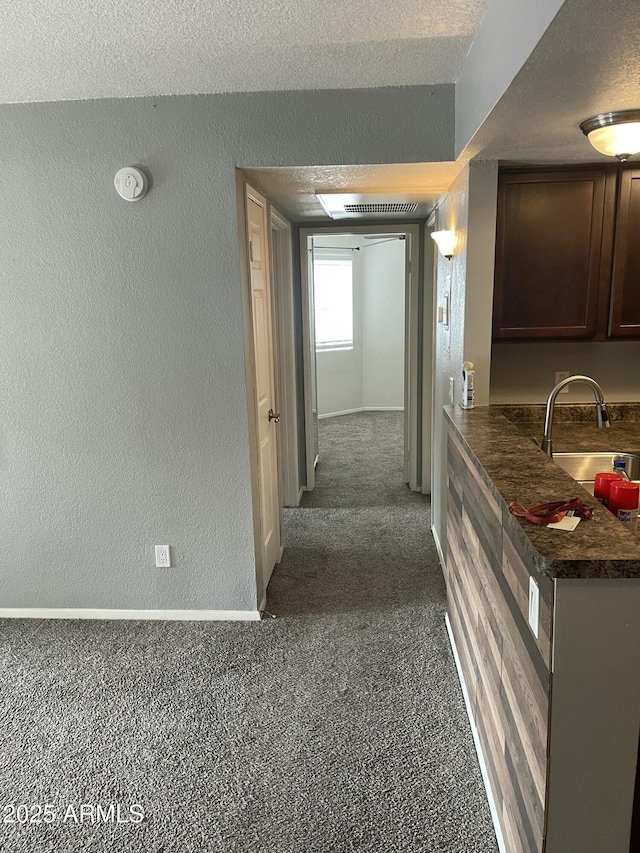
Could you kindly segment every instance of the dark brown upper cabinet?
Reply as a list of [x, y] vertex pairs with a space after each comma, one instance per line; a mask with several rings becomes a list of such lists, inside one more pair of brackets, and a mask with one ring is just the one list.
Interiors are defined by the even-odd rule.
[[[604, 340], [608, 321], [616, 188], [616, 167], [596, 167], [558, 170], [502, 172], [499, 177], [493, 327], [493, 340]], [[637, 194], [635, 215], [640, 217], [640, 193]], [[637, 316], [640, 323], [640, 297], [636, 295]], [[640, 254], [635, 255], [635, 269], [640, 271]]]
[[609, 328], [609, 336], [617, 338], [640, 337], [640, 170], [624, 169], [620, 176], [618, 207], [616, 223], [613, 274], [611, 296], [611, 308]]

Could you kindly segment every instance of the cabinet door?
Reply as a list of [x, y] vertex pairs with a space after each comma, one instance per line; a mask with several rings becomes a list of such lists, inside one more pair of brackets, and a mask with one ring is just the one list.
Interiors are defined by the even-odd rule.
[[593, 167], [589, 169], [501, 174], [499, 184], [493, 327], [495, 339], [544, 339], [549, 340], [594, 339], [600, 326], [603, 335], [606, 321], [615, 193], [615, 176], [610, 176], [606, 168]]
[[640, 337], [640, 170], [625, 169], [621, 172], [617, 223], [616, 230], [609, 336], [622, 338]]

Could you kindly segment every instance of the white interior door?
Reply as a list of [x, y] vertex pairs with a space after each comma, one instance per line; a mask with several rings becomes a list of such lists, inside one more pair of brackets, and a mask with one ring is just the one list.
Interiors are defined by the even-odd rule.
[[258, 455], [259, 528], [262, 593], [265, 591], [275, 564], [281, 558], [281, 508], [279, 492], [278, 451], [277, 444], [277, 424], [280, 417], [276, 407], [275, 390], [275, 362], [274, 347], [272, 290], [268, 252], [268, 225], [265, 199], [247, 186], [246, 204], [250, 278], [251, 312], [255, 366], [255, 383]]

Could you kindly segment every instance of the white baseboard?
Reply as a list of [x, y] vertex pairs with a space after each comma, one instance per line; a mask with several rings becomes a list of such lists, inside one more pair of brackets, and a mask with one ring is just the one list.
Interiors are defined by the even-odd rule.
[[318, 414], [318, 419], [322, 419], [336, 417], [349, 414], [359, 413], [363, 411], [362, 407], [357, 408], [340, 411], [322, 414]]
[[322, 419], [363, 412], [380, 411], [404, 411], [404, 407], [361, 407], [352, 409], [328, 413], [318, 415], [318, 419]]
[[286, 503], [283, 504], [283, 508], [295, 508], [299, 506], [301, 501], [304, 494], [307, 490], [305, 486], [300, 486], [295, 501], [296, 502]]
[[478, 758], [481, 772], [500, 853], [510, 853], [507, 849], [498, 818], [498, 812], [489, 780], [486, 764], [474, 719], [471, 704], [463, 674], [457, 648], [448, 616], [445, 613], [445, 623], [453, 653], [457, 672], [462, 691]]
[[431, 531], [434, 541], [440, 564], [446, 578], [446, 564], [441, 545], [436, 528], [432, 524]]
[[0, 619], [6, 618], [25, 619], [78, 619], [101, 620], [149, 620], [172, 621], [259, 621], [261, 617], [259, 610], [135, 610], [83, 608], [0, 608]]

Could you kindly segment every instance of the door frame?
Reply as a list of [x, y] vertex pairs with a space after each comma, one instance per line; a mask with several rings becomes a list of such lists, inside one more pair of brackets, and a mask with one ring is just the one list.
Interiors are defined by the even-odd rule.
[[434, 428], [435, 406], [435, 320], [437, 316], [437, 289], [436, 285], [437, 267], [437, 250], [431, 235], [437, 228], [437, 211], [433, 211], [423, 230], [423, 257], [424, 261], [423, 280], [423, 350], [422, 367], [423, 373], [422, 420], [424, 433], [428, 436], [428, 442], [422, 442], [422, 492], [431, 494], [433, 486], [432, 439]]
[[295, 308], [293, 285], [292, 225], [274, 206], [269, 206], [272, 248], [271, 263], [275, 312], [275, 350], [277, 354], [277, 374], [279, 409], [281, 414], [279, 440], [279, 463], [282, 491], [281, 497], [284, 506], [294, 507], [299, 505], [304, 490], [300, 484], [299, 460], [297, 378], [296, 363]]
[[306, 454], [306, 491], [312, 490], [315, 485], [315, 455], [313, 439], [313, 419], [311, 393], [311, 377], [312, 363], [310, 344], [312, 338], [309, 323], [310, 294], [307, 267], [308, 238], [314, 235], [362, 235], [384, 233], [404, 233], [408, 235], [405, 269], [405, 429], [404, 467], [405, 478], [412, 490], [430, 492], [430, 474], [425, 483], [423, 477], [422, 448], [425, 443], [430, 449], [431, 439], [431, 422], [423, 418], [423, 326], [425, 318], [429, 320], [426, 329], [431, 327], [432, 301], [423, 297], [421, 258], [421, 223], [380, 222], [364, 225], [347, 224], [341, 225], [332, 224], [300, 227], [299, 231], [300, 245], [300, 269], [302, 309], [303, 374], [304, 378], [304, 430]]
[[312, 353], [312, 345], [315, 341], [315, 333], [311, 326], [311, 290], [309, 278], [309, 269], [313, 262], [309, 260], [308, 238], [313, 237], [314, 230], [301, 228], [299, 232], [300, 242], [300, 271], [301, 293], [303, 372], [303, 396], [304, 432], [306, 470], [305, 491], [312, 491], [315, 487], [315, 467], [317, 463], [314, 415], [314, 402], [317, 407], [317, 387], [314, 401], [314, 385], [312, 373], [316, 366], [315, 353]]

